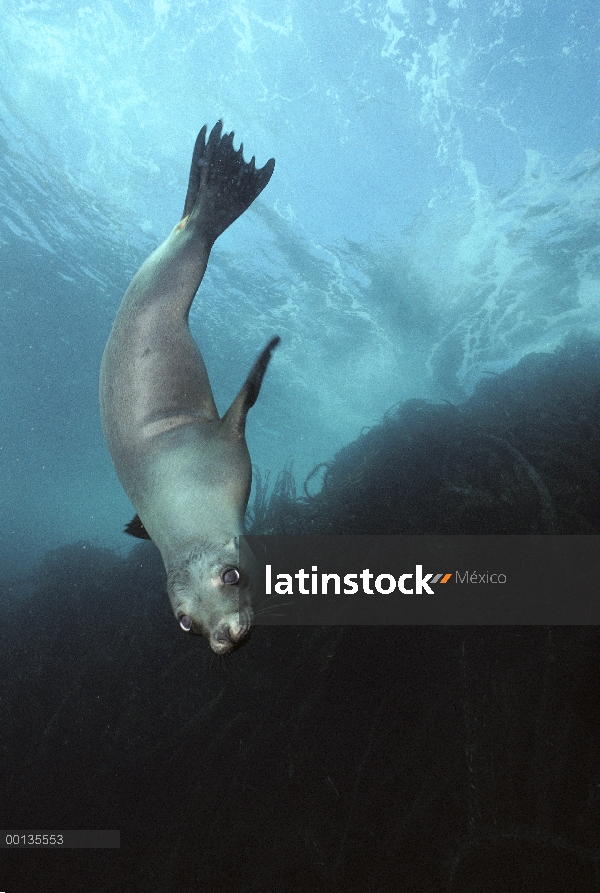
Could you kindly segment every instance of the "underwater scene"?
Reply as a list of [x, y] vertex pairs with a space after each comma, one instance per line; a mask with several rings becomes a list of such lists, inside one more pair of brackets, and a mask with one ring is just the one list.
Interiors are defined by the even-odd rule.
[[[101, 0], [90, 3], [0, 0], [0, 401], [0, 891], [210, 893], [600, 893], [600, 637], [594, 624], [526, 624], [268, 625], [242, 605], [246, 574], [238, 543], [243, 531], [263, 537], [450, 537], [585, 538], [587, 555], [600, 530], [600, 11], [582, 0]], [[35, 836], [85, 832], [78, 843], [36, 845]], [[577, 594], [575, 582], [562, 593], [567, 607]], [[596, 603], [592, 576], [585, 597]]]

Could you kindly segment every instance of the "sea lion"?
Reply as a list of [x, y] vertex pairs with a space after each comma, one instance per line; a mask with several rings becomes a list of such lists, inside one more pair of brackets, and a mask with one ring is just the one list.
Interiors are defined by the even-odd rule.
[[240, 391], [223, 418], [218, 415], [204, 361], [187, 325], [189, 311], [206, 269], [210, 251], [217, 237], [248, 208], [268, 183], [274, 168], [274, 158], [257, 171], [254, 156], [248, 164], [243, 157], [243, 145], [233, 150], [233, 132], [222, 136], [222, 121], [217, 122], [207, 139], [204, 125], [195, 143], [183, 216], [164, 243], [144, 262], [126, 291], [104, 351], [100, 373], [100, 402], [103, 431], [116, 472], [137, 513], [126, 532], [151, 539], [160, 551], [167, 573], [168, 596], [182, 630], [207, 636], [214, 652], [225, 654], [242, 641], [251, 627], [253, 559], [241, 539], [251, 484], [251, 463], [245, 439], [246, 415], [257, 399], [272, 352], [281, 339], [273, 337], [259, 356]]

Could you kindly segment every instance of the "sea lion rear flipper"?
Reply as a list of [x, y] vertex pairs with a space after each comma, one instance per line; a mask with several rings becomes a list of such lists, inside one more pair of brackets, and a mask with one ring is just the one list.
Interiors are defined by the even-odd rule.
[[276, 163], [272, 158], [260, 169], [256, 169], [254, 155], [248, 164], [243, 158], [243, 143], [236, 152], [233, 148], [234, 132], [221, 136], [222, 121], [218, 121], [205, 144], [206, 124], [201, 130], [195, 144], [183, 216], [186, 227], [191, 226], [212, 245], [218, 236], [246, 210], [268, 183]]
[[132, 520], [126, 525], [123, 532], [138, 538], [150, 540], [151, 538], [138, 515], [136, 514]]
[[206, 146], [205, 141], [207, 125], [204, 125], [199, 133], [195, 143], [191, 165], [187, 192], [182, 218], [188, 217], [192, 210], [200, 187], [201, 176], [206, 154]]
[[264, 376], [274, 350], [280, 342], [280, 336], [275, 336], [266, 346], [256, 360], [245, 382], [237, 396], [222, 419], [222, 424], [231, 428], [240, 436], [244, 436], [246, 418], [248, 411], [254, 404], [258, 397]]

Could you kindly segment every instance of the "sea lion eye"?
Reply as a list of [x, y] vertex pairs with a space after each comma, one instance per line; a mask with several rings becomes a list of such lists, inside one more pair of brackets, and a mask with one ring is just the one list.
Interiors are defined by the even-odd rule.
[[240, 578], [239, 571], [235, 568], [229, 568], [223, 572], [222, 577], [223, 582], [227, 585], [233, 585], [238, 583]]
[[180, 626], [184, 631], [189, 632], [192, 626], [192, 620], [189, 616], [184, 614], [179, 617], [179, 622]]

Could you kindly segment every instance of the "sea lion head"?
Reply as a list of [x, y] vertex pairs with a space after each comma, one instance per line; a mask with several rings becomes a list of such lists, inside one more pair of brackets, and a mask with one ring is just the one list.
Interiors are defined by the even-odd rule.
[[241, 544], [237, 536], [226, 543], [207, 541], [197, 544], [182, 561], [175, 563], [168, 572], [167, 583], [169, 596], [173, 610], [182, 630], [207, 637], [213, 651], [218, 654], [224, 654], [239, 646], [249, 633], [253, 618], [251, 601], [254, 560], [248, 547]]

